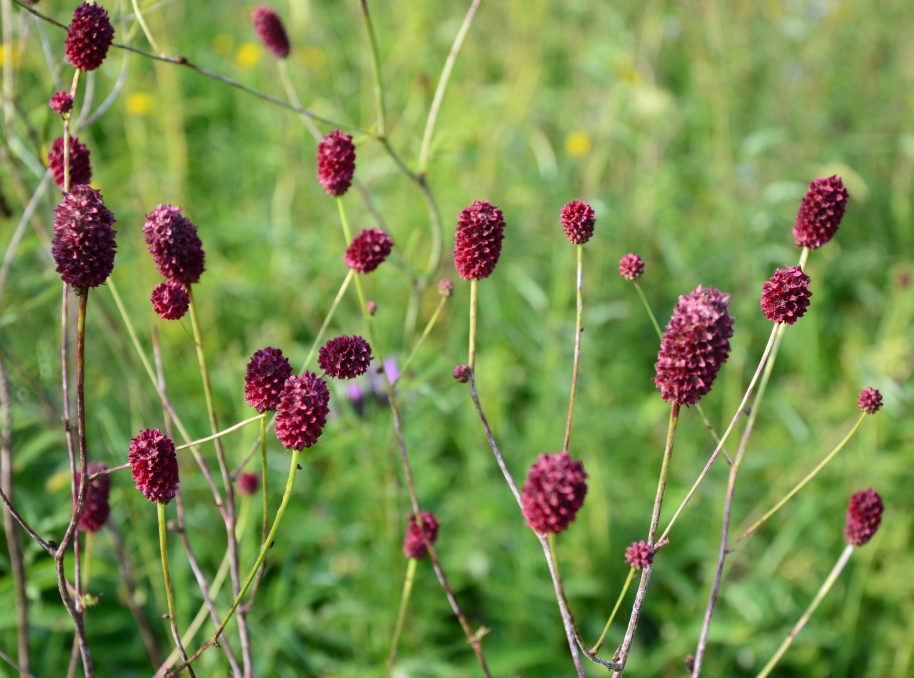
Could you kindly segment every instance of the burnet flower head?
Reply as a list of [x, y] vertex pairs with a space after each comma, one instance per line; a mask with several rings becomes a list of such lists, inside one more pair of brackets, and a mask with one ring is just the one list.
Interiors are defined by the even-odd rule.
[[[84, 144], [80, 143], [78, 138], [71, 136], [69, 147], [70, 188], [72, 188], [80, 184], [89, 184], [92, 178], [92, 174], [89, 150]], [[55, 138], [48, 154], [48, 164], [57, 185], [62, 191], [65, 187], [64, 152], [63, 136]]]
[[317, 148], [317, 176], [326, 193], [334, 197], [339, 197], [346, 193], [351, 185], [355, 169], [356, 154], [352, 136], [345, 134], [339, 129], [323, 137]]
[[858, 405], [863, 412], [872, 415], [879, 411], [883, 404], [883, 397], [880, 391], [869, 386], [861, 392], [858, 399]]
[[131, 468], [134, 482], [145, 498], [155, 503], [168, 504], [176, 494], [179, 486], [179, 471], [174, 442], [159, 429], [143, 429], [130, 443], [128, 458]]
[[593, 235], [595, 223], [595, 216], [594, 211], [590, 205], [583, 201], [576, 200], [568, 203], [563, 207], [560, 213], [560, 218], [565, 235], [574, 244], [586, 244]]
[[845, 213], [848, 197], [848, 193], [840, 177], [835, 176], [817, 179], [809, 184], [809, 188], [800, 205], [793, 232], [797, 246], [817, 249], [831, 240], [836, 233]]
[[254, 352], [248, 364], [245, 379], [245, 399], [247, 403], [260, 413], [276, 410], [280, 403], [281, 395], [286, 383], [293, 371], [290, 363], [281, 350], [271, 347], [267, 347]]
[[372, 359], [371, 349], [367, 341], [359, 336], [348, 336], [344, 335], [327, 341], [319, 350], [318, 364], [330, 377], [338, 379], [352, 379], [359, 376], [367, 371]]
[[168, 205], [160, 205], [148, 215], [143, 231], [148, 249], [158, 270], [166, 280], [186, 285], [198, 282], [205, 269], [205, 254], [195, 225], [181, 214], [181, 208]]
[[[88, 485], [85, 498], [84, 508], [79, 521], [79, 528], [84, 531], [96, 532], [106, 523], [110, 514], [110, 496], [111, 478], [109, 474], [102, 474]], [[94, 462], [87, 465], [87, 478], [108, 468], [101, 462]], [[78, 487], [80, 480], [80, 476], [77, 472], [76, 483]]]
[[623, 256], [619, 264], [619, 271], [621, 276], [629, 281], [633, 281], [641, 277], [644, 272], [644, 263], [640, 256], [634, 253], [630, 253]]
[[169, 320], [177, 320], [182, 318], [189, 309], [190, 299], [185, 288], [182, 284], [174, 282], [165, 282], [156, 286], [151, 294], [150, 299], [154, 312], [164, 319]]
[[680, 296], [669, 323], [663, 335], [657, 361], [655, 365], [656, 375], [653, 380], [665, 401], [681, 405], [692, 405], [709, 392], [720, 369], [727, 361], [730, 350], [729, 340], [733, 333], [733, 320], [728, 311], [729, 294], [725, 294], [712, 287], [704, 288], [700, 285], [691, 294]]
[[571, 458], [566, 451], [555, 454], [540, 454], [530, 469], [522, 491], [522, 509], [529, 526], [537, 533], [557, 533], [566, 529], [582, 506], [587, 493], [586, 474], [580, 461]]
[[870, 541], [880, 526], [884, 509], [882, 498], [873, 488], [856, 492], [850, 498], [847, 510], [844, 534], [846, 540], [850, 545], [857, 546], [863, 545]]
[[415, 516], [410, 514], [409, 523], [406, 530], [403, 547], [404, 555], [408, 558], [419, 560], [423, 559], [428, 553], [428, 549], [425, 539], [433, 546], [437, 539], [439, 527], [439, 522], [432, 512], [421, 512], [421, 529]]
[[654, 550], [650, 547], [646, 541], [641, 540], [633, 543], [626, 549], [625, 558], [629, 565], [637, 570], [642, 569], [653, 562]]
[[394, 243], [388, 234], [380, 229], [364, 229], [354, 237], [344, 254], [344, 262], [350, 268], [361, 274], [371, 273], [379, 267], [391, 253]]
[[793, 324], [806, 313], [812, 294], [809, 290], [810, 279], [799, 266], [789, 266], [784, 269], [777, 269], [770, 279], [764, 283], [760, 303], [762, 309], [767, 319], [777, 323]]
[[90, 186], [82, 184], [74, 187], [69, 193], [65, 193], [60, 203], [55, 210], [52, 254], [57, 264], [57, 271], [65, 283], [82, 288], [98, 287], [107, 280], [113, 269], [116, 248], [115, 231], [112, 227], [116, 220], [114, 216], [104, 205], [101, 194]]
[[474, 201], [472, 205], [464, 209], [458, 217], [454, 251], [455, 267], [463, 280], [480, 280], [488, 277], [493, 271], [499, 260], [504, 238], [505, 221], [501, 210], [487, 201]]
[[101, 5], [84, 2], [75, 9], [70, 25], [68, 25], [65, 43], [65, 53], [68, 61], [76, 68], [86, 71], [95, 70], [102, 64], [113, 41], [115, 32], [107, 13]]
[[254, 29], [268, 50], [278, 58], [286, 58], [290, 52], [290, 46], [289, 39], [281, 19], [268, 5], [262, 5], [252, 12], [251, 18]]
[[277, 410], [275, 428], [278, 440], [287, 448], [300, 451], [315, 444], [322, 433], [329, 410], [330, 395], [326, 382], [315, 374], [306, 370], [301, 377], [291, 376], [285, 383]]

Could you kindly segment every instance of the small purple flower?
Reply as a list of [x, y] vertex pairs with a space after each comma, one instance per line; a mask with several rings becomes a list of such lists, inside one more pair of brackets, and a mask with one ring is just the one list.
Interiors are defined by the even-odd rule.
[[469, 379], [470, 373], [470, 369], [468, 365], [464, 364], [460, 364], [455, 367], [452, 374], [453, 378], [457, 381], [461, 383], [467, 383]]
[[334, 197], [339, 197], [346, 193], [351, 185], [355, 169], [356, 154], [352, 136], [345, 134], [339, 129], [323, 137], [318, 146], [317, 155], [317, 175], [322, 186], [327, 193]]
[[642, 569], [653, 562], [654, 550], [643, 540], [632, 543], [626, 550], [625, 558], [629, 565], [637, 570]]
[[858, 399], [858, 405], [863, 412], [871, 415], [876, 413], [883, 406], [883, 398], [881, 392], [871, 387], [862, 391]]
[[849, 545], [862, 546], [872, 539], [881, 524], [884, 507], [881, 497], [874, 489], [870, 489], [858, 491], [850, 498], [846, 516], [846, 523], [844, 531], [845, 538]]
[[619, 264], [619, 271], [621, 276], [629, 281], [633, 281], [642, 276], [644, 271], [644, 263], [640, 256], [633, 253], [629, 253], [622, 257]]
[[555, 454], [541, 454], [530, 468], [522, 493], [522, 509], [529, 526], [537, 533], [544, 534], [549, 532], [557, 533], [566, 529], [582, 506], [587, 492], [586, 473], [581, 462], [570, 457], [566, 451]]
[[60, 91], [62, 92], [57, 92], [49, 99], [49, 107], [60, 115], [64, 115], [70, 112], [73, 107], [73, 97], [67, 92]]
[[166, 282], [155, 286], [150, 298], [154, 311], [165, 320], [177, 320], [182, 318], [189, 309], [190, 299], [183, 284], [172, 282]]
[[265, 4], [252, 11], [251, 18], [254, 29], [268, 50], [275, 56], [282, 59], [286, 58], [290, 52], [290, 45], [287, 33], [281, 20], [273, 10]]

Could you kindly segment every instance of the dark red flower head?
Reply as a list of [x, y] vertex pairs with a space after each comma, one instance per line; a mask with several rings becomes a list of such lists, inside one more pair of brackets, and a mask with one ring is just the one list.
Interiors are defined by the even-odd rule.
[[[90, 153], [87, 147], [79, 142], [78, 138], [70, 136], [70, 186], [73, 187], [80, 184], [90, 184], [92, 177], [92, 173], [90, 161]], [[62, 191], [65, 179], [64, 168], [64, 155], [63, 136], [55, 138], [48, 155], [48, 165], [52, 172], [55, 182]]]
[[[79, 521], [79, 528], [84, 531], [96, 532], [104, 525], [110, 515], [110, 506], [109, 499], [111, 483], [111, 476], [105, 473], [89, 483], [84, 504], [84, 508]], [[94, 462], [87, 465], [87, 475], [91, 477], [94, 474], [107, 469], [106, 464], [99, 462]], [[78, 487], [80, 478], [78, 473], [75, 480]]]
[[454, 286], [453, 282], [449, 279], [442, 279], [439, 283], [438, 288], [440, 296], [447, 298], [452, 297], [454, 290]]
[[65, 193], [55, 211], [52, 253], [57, 265], [57, 271], [64, 282], [77, 287], [97, 287], [106, 281], [113, 269], [116, 248], [115, 239], [116, 232], [112, 227], [116, 220], [113, 214], [105, 207], [100, 192], [87, 185], [76, 185], [71, 192]]
[[325, 381], [310, 371], [305, 371], [301, 378], [294, 376], [289, 377], [282, 392], [275, 422], [276, 434], [281, 443], [287, 448], [300, 451], [315, 444], [323, 431], [329, 409], [330, 393]]
[[799, 266], [788, 266], [785, 270], [777, 269], [769, 281], [764, 282], [760, 304], [766, 318], [776, 323], [784, 323], [791, 325], [804, 315], [809, 305], [812, 294], [808, 288], [810, 279]]
[[113, 41], [115, 32], [107, 13], [100, 5], [83, 2], [74, 12], [72, 20], [67, 30], [65, 42], [65, 51], [67, 59], [75, 68], [85, 71], [95, 70], [102, 64]]
[[566, 204], [562, 209], [560, 215], [563, 230], [570, 241], [575, 244], [585, 244], [592, 236], [594, 231], [595, 219], [594, 211], [589, 204], [583, 201], [573, 201]]
[[501, 210], [487, 201], [475, 201], [472, 205], [463, 210], [459, 215], [456, 233], [454, 255], [456, 269], [463, 280], [480, 280], [490, 276], [499, 260], [504, 236], [505, 223]]
[[625, 558], [629, 565], [637, 570], [641, 569], [653, 562], [654, 550], [643, 540], [632, 543], [626, 550]]
[[143, 230], [148, 248], [159, 271], [166, 280], [187, 285], [197, 283], [205, 269], [205, 254], [195, 225], [181, 214], [181, 208], [168, 205], [160, 205], [148, 215]]
[[370, 316], [374, 316], [377, 311], [377, 304], [374, 300], [366, 301], [365, 306], [367, 311]]
[[439, 523], [432, 512], [420, 512], [422, 525], [421, 529], [414, 514], [410, 516], [404, 539], [403, 552], [407, 558], [422, 560], [429, 552], [422, 532], [430, 543], [434, 545], [438, 535]]
[[70, 112], [73, 107], [73, 97], [67, 92], [60, 91], [62, 92], [57, 92], [49, 99], [49, 107], [60, 115], [64, 115]]
[[190, 299], [183, 284], [172, 282], [166, 282], [155, 286], [150, 298], [154, 311], [162, 318], [168, 320], [177, 320], [183, 317], [189, 309]]
[[246, 495], [253, 495], [257, 490], [259, 486], [259, 476], [255, 473], [242, 473], [239, 478], [239, 489], [241, 494]]
[[359, 273], [366, 274], [372, 272], [380, 266], [391, 252], [394, 243], [387, 233], [379, 229], [363, 229], [351, 242], [344, 254], [344, 261], [346, 265]]
[[267, 347], [254, 353], [248, 364], [245, 380], [245, 399], [247, 403], [260, 413], [276, 410], [279, 405], [282, 392], [286, 382], [293, 373], [291, 365], [280, 349]]
[[131, 466], [133, 481], [146, 499], [156, 503], [167, 504], [175, 495], [179, 486], [179, 471], [174, 442], [158, 429], [143, 429], [130, 443], [128, 459]]
[[817, 179], [809, 184], [809, 189], [801, 202], [794, 226], [794, 238], [797, 246], [817, 249], [831, 240], [837, 231], [844, 215], [848, 198], [848, 194], [840, 177], [836, 176]]
[[290, 43], [282, 21], [274, 11], [266, 5], [262, 5], [252, 12], [251, 17], [253, 27], [268, 50], [278, 58], [286, 58], [290, 52]]
[[874, 414], [882, 407], [883, 401], [883, 397], [879, 390], [869, 387], [862, 391], [858, 399], [858, 404], [861, 410], [868, 414]]
[[339, 129], [323, 137], [318, 146], [317, 155], [317, 175], [325, 191], [331, 196], [338, 197], [346, 193], [351, 185], [355, 169], [356, 154], [352, 138]]
[[692, 294], [680, 296], [666, 330], [663, 335], [656, 365], [656, 376], [653, 380], [665, 401], [682, 405], [694, 404], [710, 391], [719, 370], [727, 361], [730, 350], [729, 338], [733, 335], [733, 320], [728, 311], [729, 294], [725, 294], [712, 287], [704, 288], [700, 284]]
[[861, 546], [867, 543], [875, 534], [881, 522], [884, 506], [880, 495], [871, 488], [854, 493], [850, 499], [847, 511], [844, 533], [846, 541], [853, 546]]
[[361, 337], [344, 335], [328, 341], [319, 351], [318, 364], [331, 377], [341, 379], [352, 379], [366, 372], [372, 359], [370, 345]]
[[619, 271], [621, 276], [626, 279], [632, 281], [642, 276], [644, 271], [644, 263], [640, 256], [633, 253], [629, 253], [622, 257], [619, 264]]
[[461, 383], [467, 383], [469, 379], [470, 373], [470, 367], [465, 364], [460, 364], [455, 367], [453, 371], [453, 378]]
[[541, 454], [531, 467], [524, 485], [522, 495], [522, 509], [529, 526], [535, 531], [542, 534], [550, 532], [557, 533], [565, 530], [572, 521], [583, 504], [587, 491], [586, 479], [587, 475], [580, 461], [571, 458], [566, 451], [555, 454]]

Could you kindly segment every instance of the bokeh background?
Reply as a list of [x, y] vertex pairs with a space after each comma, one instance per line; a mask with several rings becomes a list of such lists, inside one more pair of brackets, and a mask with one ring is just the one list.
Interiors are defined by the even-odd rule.
[[[646, 536], [669, 411], [651, 383], [658, 342], [632, 286], [617, 274], [617, 261], [630, 250], [646, 259], [643, 289], [664, 324], [678, 296], [703, 283], [729, 292], [736, 322], [731, 359], [703, 406], [717, 428], [725, 428], [754, 370], [771, 327], [757, 307], [762, 281], [799, 257], [790, 228], [808, 181], [840, 173], [852, 197], [837, 239], [809, 257], [813, 306], [787, 333], [737, 488], [734, 530], [761, 514], [840, 440], [858, 415], [856, 396], [867, 385], [881, 389], [886, 405], [817, 479], [729, 559], [706, 662], [707, 676], [754, 676], [804, 610], [840, 553], [846, 499], [856, 490], [874, 486], [886, 501], [885, 525], [849, 566], [775, 673], [780, 676], [901, 678], [914, 675], [914, 581], [911, 400], [914, 226], [914, 14], [907, 0], [630, 1], [484, 0], [455, 67], [434, 138], [428, 180], [443, 215], [445, 256], [420, 299], [415, 330], [406, 322], [414, 271], [422, 272], [431, 244], [425, 202], [376, 141], [358, 134], [358, 175], [396, 242], [396, 256], [365, 280], [381, 337], [376, 354], [401, 364], [439, 300], [433, 284], [456, 275], [450, 258], [457, 213], [476, 198], [499, 204], [508, 224], [503, 255], [494, 275], [480, 285], [478, 377], [481, 397], [510, 467], [520, 482], [537, 455], [562, 446], [573, 349], [575, 253], [557, 223], [559, 208], [572, 198], [589, 200], [599, 216], [595, 237], [586, 247], [583, 358], [571, 449], [590, 475], [586, 505], [557, 544], [571, 604], [585, 637], [596, 640], [627, 573], [624, 547]], [[270, 344], [301, 365], [346, 271], [336, 206], [315, 181], [315, 142], [294, 113], [179, 67], [114, 50], [94, 78], [95, 106], [127, 75], [112, 109], [78, 137], [91, 148], [95, 184], [118, 219], [118, 254], [113, 275], [149, 354], [151, 328], [159, 332], [170, 397], [195, 436], [210, 432], [188, 323], [158, 320], [147, 299], [159, 278], [142, 241], [143, 216], [160, 203], [180, 204], [201, 230], [208, 270], [196, 288], [220, 420], [225, 426], [253, 415], [243, 401], [243, 375], [251, 352]], [[340, 384], [333, 386], [333, 416], [319, 444], [308, 451], [251, 620], [258, 676], [382, 676], [407, 563], [400, 550], [408, 504], [388, 410], [368, 393], [358, 404]], [[442, 520], [438, 553], [472, 624], [491, 629], [483, 644], [494, 676], [569, 676], [572, 667], [545, 563], [494, 462], [466, 390], [449, 375], [466, 357], [469, 285], [458, 281], [455, 294], [398, 389], [420, 498]], [[30, 229], [14, 259], [0, 317], [0, 353], [11, 384], [15, 501], [42, 535], [61, 534], [68, 518], [69, 490], [59, 382], [59, 281], [41, 238]], [[726, 468], [717, 464], [682, 517], [658, 559], [628, 672], [634, 676], [682, 676], [699, 634], [719, 541]], [[306, 108], [369, 129], [374, 120], [369, 51], [357, 1], [275, 0], [291, 35], [290, 75]], [[17, 104], [4, 134], [0, 189], [11, 209], [0, 225], [5, 249], [61, 123], [46, 106], [57, 76], [69, 81], [60, 28], [38, 22], [5, 0], [4, 31]], [[412, 167], [436, 83], [469, 2], [370, 2], [379, 39], [392, 143]], [[87, 373], [90, 458], [124, 464], [129, 440], [141, 428], [162, 425], [162, 412], [107, 289], [99, 287], [89, 302]], [[141, 0], [151, 32], [165, 50], [283, 99], [276, 61], [259, 44], [248, 20], [255, 3], [232, 0]], [[88, 615], [89, 635], [101, 676], [149, 676], [150, 660], [128, 606], [109, 530], [94, 538], [89, 591], [100, 598]], [[427, 561], [421, 562], [395, 676], [474, 676], [480, 672]], [[163, 652], [170, 651], [153, 510], [122, 472], [113, 476], [111, 520], [135, 569], [137, 596]], [[73, 639], [48, 557], [26, 542], [33, 674], [64, 676]], [[181, 463], [189, 535], [209, 579], [225, 552], [224, 531], [201, 476], [189, 457]], [[663, 517], [665, 525], [714, 446], [695, 410], [683, 412]], [[170, 541], [180, 626], [186, 628], [202, 602], [176, 534]], [[0, 550], [0, 649], [15, 654], [15, 608], [6, 548]], [[127, 2], [108, 0], [120, 40], [148, 49]], [[242, 562], [252, 563], [259, 545], [260, 506], [243, 502]], [[351, 290], [332, 323], [332, 334], [364, 332], [356, 295]], [[288, 456], [271, 437], [269, 455], [274, 508], [287, 474]], [[379, 225], [354, 188], [344, 200], [355, 229]], [[226, 439], [229, 456], [240, 463], [258, 433], [250, 427]], [[226, 676], [224, 655], [212, 649], [199, 661], [199, 675]], [[39, 9], [66, 24], [76, 2], [46, 0]], [[623, 637], [633, 589], [607, 640], [607, 656]], [[37, 218], [48, 229], [57, 189], [42, 201]], [[191, 648], [214, 630], [207, 620]]]

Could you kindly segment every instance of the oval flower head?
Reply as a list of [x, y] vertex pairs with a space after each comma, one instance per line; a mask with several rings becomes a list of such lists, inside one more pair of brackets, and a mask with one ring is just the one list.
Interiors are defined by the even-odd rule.
[[479, 280], [489, 277], [499, 260], [504, 236], [505, 222], [501, 210], [487, 201], [475, 201], [472, 205], [463, 210], [458, 218], [454, 250], [455, 266], [462, 279], [469, 280]]

